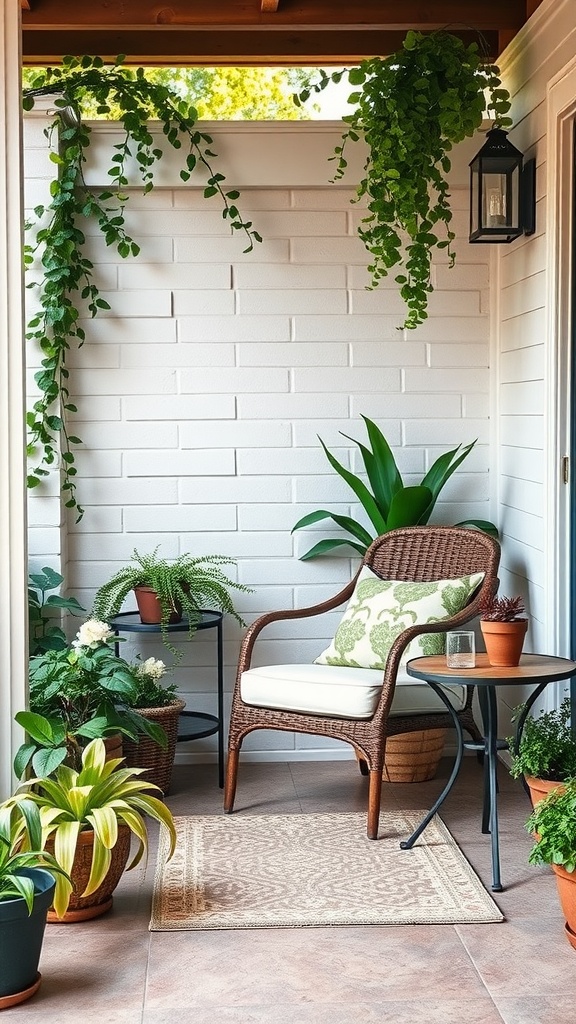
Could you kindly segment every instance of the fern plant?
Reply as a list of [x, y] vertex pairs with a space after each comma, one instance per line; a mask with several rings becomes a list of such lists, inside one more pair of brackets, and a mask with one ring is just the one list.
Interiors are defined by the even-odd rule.
[[[537, 717], [527, 716], [518, 750], [512, 737], [508, 741], [511, 757], [510, 771], [514, 779], [523, 776], [550, 781], [563, 782], [576, 776], [576, 739], [571, 730], [571, 699], [565, 698], [559, 707], [542, 713]], [[515, 710], [516, 719], [522, 710], [522, 706]]]
[[229, 591], [229, 587], [245, 593], [252, 592], [250, 588], [228, 578], [222, 570], [222, 566], [231, 566], [236, 564], [234, 560], [225, 556], [213, 555], [194, 557], [188, 553], [182, 554], [173, 562], [158, 558], [158, 547], [151, 553], [140, 554], [135, 548], [133, 555], [134, 564], [123, 567], [98, 589], [94, 599], [93, 616], [108, 622], [118, 615], [127, 596], [136, 587], [145, 586], [155, 591], [161, 607], [161, 619], [160, 624], [163, 642], [174, 655], [178, 653], [169, 640], [168, 627], [172, 614], [183, 611], [188, 620], [188, 636], [193, 635], [200, 620], [202, 608], [208, 608], [232, 615], [241, 625], [245, 624], [235, 609]]

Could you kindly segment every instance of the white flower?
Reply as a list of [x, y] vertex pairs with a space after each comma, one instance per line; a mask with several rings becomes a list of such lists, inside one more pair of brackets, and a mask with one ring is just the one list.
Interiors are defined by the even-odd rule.
[[137, 667], [137, 675], [140, 677], [148, 676], [155, 680], [159, 680], [166, 672], [166, 666], [162, 660], [150, 657]]
[[73, 648], [88, 647], [95, 647], [100, 643], [105, 642], [111, 639], [115, 636], [114, 631], [109, 628], [108, 624], [95, 619], [90, 619], [83, 623], [80, 627], [72, 644]]

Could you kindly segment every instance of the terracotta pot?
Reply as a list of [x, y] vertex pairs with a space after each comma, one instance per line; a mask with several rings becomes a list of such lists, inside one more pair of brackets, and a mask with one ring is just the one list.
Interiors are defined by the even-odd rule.
[[[151, 587], [145, 586], [139, 586], [134, 588], [139, 613], [142, 622], [148, 624], [159, 624], [162, 619], [162, 608], [156, 592]], [[182, 608], [176, 605], [170, 616], [169, 623], [175, 623], [180, 622], [182, 618]]]
[[527, 618], [509, 622], [480, 620], [480, 625], [483, 636], [489, 663], [495, 667], [513, 667], [519, 664], [528, 624]]
[[566, 871], [563, 867], [555, 864], [551, 865], [556, 877], [557, 888], [561, 906], [566, 921], [565, 930], [568, 940], [573, 947], [576, 948], [576, 872], [570, 873]]
[[559, 788], [565, 789], [561, 782], [541, 779], [525, 776], [525, 781], [529, 789], [532, 805], [535, 806], [538, 802], [544, 798], [553, 790]]
[[[48, 921], [52, 923], [72, 923], [97, 917], [107, 912], [112, 906], [112, 894], [117, 886], [126, 866], [130, 852], [131, 832], [127, 825], [119, 823], [118, 830], [118, 840], [112, 851], [112, 861], [107, 874], [101, 885], [90, 895], [85, 897], [81, 895], [88, 884], [92, 861], [94, 832], [89, 829], [79, 833], [76, 853], [70, 874], [74, 887], [67, 910], [62, 918], [58, 917], [52, 908], [48, 913]], [[53, 843], [49, 842], [45, 845], [48, 852], [54, 853]]]
[[139, 714], [161, 726], [165, 730], [168, 740], [167, 748], [163, 748], [152, 739], [141, 735], [137, 743], [124, 738], [123, 748], [127, 766], [147, 769], [144, 780], [159, 786], [164, 795], [168, 793], [170, 785], [176, 749], [179, 716], [185, 705], [185, 700], [177, 699], [171, 704], [156, 708], [134, 708]]

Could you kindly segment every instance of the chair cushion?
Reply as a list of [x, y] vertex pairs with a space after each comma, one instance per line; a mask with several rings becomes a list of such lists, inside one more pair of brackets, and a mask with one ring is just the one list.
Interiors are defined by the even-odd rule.
[[[331, 644], [316, 660], [316, 664], [384, 670], [390, 648], [398, 635], [410, 626], [439, 621], [451, 617], [463, 608], [485, 577], [481, 572], [457, 578], [426, 582], [382, 580], [365, 566], [361, 571], [354, 590]], [[422, 634], [411, 642], [404, 653], [402, 663], [414, 657], [443, 653], [445, 634]]]
[[[372, 717], [377, 705], [383, 682], [382, 671], [313, 664], [290, 664], [253, 668], [241, 674], [240, 689], [242, 700], [251, 705], [326, 716], [363, 719]], [[405, 671], [399, 671], [390, 714], [418, 714], [446, 710], [445, 705], [426, 682], [409, 677]], [[466, 696], [466, 686], [442, 687], [457, 711], [464, 707]]]

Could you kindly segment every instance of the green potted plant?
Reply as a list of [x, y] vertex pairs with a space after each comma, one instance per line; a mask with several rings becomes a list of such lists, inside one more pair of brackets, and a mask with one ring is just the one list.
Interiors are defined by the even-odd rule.
[[414, 329], [427, 318], [428, 295], [432, 292], [431, 268], [434, 249], [444, 250], [451, 267], [455, 261], [448, 175], [451, 169], [450, 155], [454, 145], [475, 134], [486, 115], [494, 118], [493, 127], [510, 128], [510, 95], [502, 85], [497, 67], [484, 59], [476, 43], [466, 44], [448, 31], [441, 30], [424, 33], [408, 31], [400, 48], [387, 56], [365, 59], [357, 66], [328, 73], [321, 68], [318, 82], [299, 94], [300, 101], [308, 100], [311, 89], [318, 92], [347, 76], [352, 91], [348, 99], [353, 109], [342, 118], [347, 127], [331, 158], [336, 164], [335, 181], [346, 175], [349, 145], [362, 141], [367, 150], [362, 179], [357, 187], [357, 199], [366, 201], [367, 208], [358, 232], [369, 254], [372, 288], [396, 266], [401, 271], [394, 277], [407, 308], [403, 328]]
[[93, 615], [109, 623], [118, 615], [128, 595], [134, 590], [142, 622], [160, 624], [164, 644], [174, 655], [178, 653], [170, 642], [168, 634], [168, 623], [180, 621], [184, 613], [188, 620], [188, 635], [193, 637], [202, 609], [218, 610], [232, 615], [241, 625], [245, 624], [235, 609], [228, 588], [250, 593], [249, 588], [228, 578], [221, 567], [235, 565], [234, 559], [218, 555], [193, 556], [186, 552], [173, 561], [158, 558], [158, 546], [151, 554], [141, 554], [135, 549], [133, 553], [133, 564], [123, 567], [98, 589], [94, 599]]
[[19, 1004], [37, 992], [41, 978], [38, 969], [47, 915], [55, 890], [55, 875], [64, 873], [54, 858], [42, 850], [42, 831], [38, 807], [31, 800], [23, 800], [18, 809], [6, 804], [0, 805], [0, 951], [0, 1010]]
[[62, 576], [50, 567], [43, 567], [40, 571], [29, 573], [28, 580], [29, 653], [31, 656], [50, 650], [61, 650], [67, 647], [68, 642], [65, 633], [50, 614], [54, 610], [69, 611], [75, 614], [82, 614], [85, 610], [74, 597], [63, 597], [59, 594], [48, 593], [58, 589], [64, 581]]
[[53, 904], [49, 920], [83, 921], [101, 915], [112, 907], [112, 895], [126, 866], [130, 852], [131, 834], [137, 838], [138, 847], [128, 869], [135, 867], [148, 852], [147, 817], [152, 818], [168, 831], [170, 839], [169, 857], [175, 849], [176, 835], [172, 815], [163, 802], [149, 792], [159, 790], [151, 783], [139, 778], [143, 769], [122, 766], [122, 759], [107, 759], [103, 741], [95, 738], [82, 752], [82, 766], [79, 772], [63, 764], [58, 767], [53, 777], [32, 778], [22, 783], [6, 805], [22, 814], [31, 800], [39, 809], [42, 832], [42, 847], [50, 852], [64, 873], [57, 876]]
[[536, 805], [526, 823], [526, 827], [536, 838], [536, 842], [529, 854], [529, 862], [536, 865], [549, 864], [554, 871], [561, 905], [566, 921], [565, 930], [568, 939], [572, 946], [576, 949], [576, 779], [572, 778], [564, 785], [554, 789]]
[[[348, 485], [362, 505], [372, 526], [371, 530], [352, 518], [321, 509], [303, 516], [293, 527], [292, 532], [312, 525], [324, 519], [330, 519], [353, 538], [323, 539], [302, 556], [303, 561], [330, 552], [343, 545], [352, 547], [363, 555], [376, 537], [397, 528], [428, 523], [442, 488], [474, 447], [475, 441], [463, 448], [459, 446], [439, 457], [428, 471], [418, 486], [405, 486], [390, 447], [380, 429], [367, 416], [362, 416], [368, 433], [369, 446], [343, 435], [358, 445], [365, 469], [368, 483], [341, 465], [319, 437], [329, 463]], [[493, 523], [483, 520], [466, 520], [455, 525], [475, 527], [497, 537], [497, 530]]]
[[163, 679], [167, 670], [166, 665], [159, 659], [150, 657], [136, 667], [137, 685], [136, 693], [127, 702], [140, 716], [161, 726], [167, 738], [167, 743], [162, 747], [152, 737], [141, 735], [135, 740], [124, 739], [123, 750], [127, 763], [135, 767], [146, 769], [146, 779], [156, 785], [166, 796], [170, 787], [178, 733], [178, 723], [180, 714], [185, 706], [185, 701], [178, 697], [176, 684], [164, 684]]
[[16, 754], [14, 769], [17, 776], [21, 777], [30, 769], [38, 776], [51, 775], [62, 762], [79, 770], [83, 748], [90, 739], [125, 736], [133, 740], [143, 733], [159, 744], [166, 745], [166, 737], [159, 725], [140, 716], [128, 705], [137, 695], [139, 683], [137, 668], [116, 655], [114, 648], [117, 639], [106, 623], [89, 620], [82, 624], [72, 645], [62, 650], [49, 650], [31, 659], [29, 674], [29, 710], [18, 712], [15, 718], [29, 735]]
[[519, 664], [528, 624], [522, 597], [499, 597], [495, 596], [481, 605], [479, 616], [481, 629], [490, 665], [497, 667], [511, 667]]
[[[535, 804], [560, 783], [576, 777], [576, 739], [571, 730], [571, 699], [565, 698], [559, 707], [547, 712], [543, 712], [537, 717], [527, 716], [517, 750], [513, 737], [508, 742], [511, 758], [510, 772], [514, 778], [523, 776], [530, 791], [533, 805]], [[515, 710], [515, 719], [522, 711], [523, 705]]]

